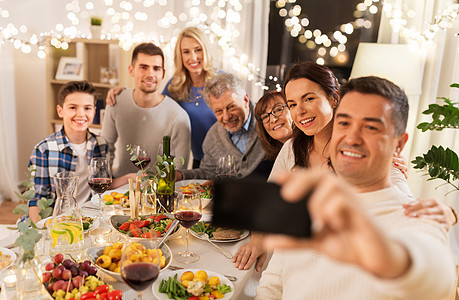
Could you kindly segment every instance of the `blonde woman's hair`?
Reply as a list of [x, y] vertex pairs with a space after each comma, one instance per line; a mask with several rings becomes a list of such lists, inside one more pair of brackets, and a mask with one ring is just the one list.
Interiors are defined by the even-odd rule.
[[189, 101], [189, 95], [191, 91], [192, 83], [188, 70], [184, 67], [182, 58], [181, 47], [180, 49], [181, 41], [186, 37], [195, 39], [201, 46], [203, 51], [203, 71], [205, 74], [205, 81], [214, 76], [217, 73], [213, 69], [211, 56], [209, 52], [209, 44], [206, 37], [202, 31], [195, 27], [187, 27], [178, 35], [174, 53], [174, 59], [175, 71], [171, 82], [168, 89], [173, 99], [177, 101]]

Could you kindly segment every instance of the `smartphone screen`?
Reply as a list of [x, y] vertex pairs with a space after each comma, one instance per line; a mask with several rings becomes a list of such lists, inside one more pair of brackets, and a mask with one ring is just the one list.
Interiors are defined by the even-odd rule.
[[213, 200], [213, 214], [212, 223], [217, 226], [246, 229], [268, 233], [286, 234], [298, 237], [311, 237], [311, 223], [306, 203], [307, 197], [296, 203], [290, 203], [283, 200], [280, 194], [280, 186], [274, 183], [267, 182], [263, 179], [246, 178], [244, 179], [228, 179], [216, 184]]

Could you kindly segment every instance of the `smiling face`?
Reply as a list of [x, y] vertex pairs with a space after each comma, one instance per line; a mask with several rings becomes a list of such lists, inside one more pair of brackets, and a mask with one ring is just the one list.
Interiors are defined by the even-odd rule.
[[392, 164], [392, 156], [398, 146], [402, 150], [407, 138], [406, 132], [399, 136], [395, 136], [393, 123], [391, 118], [392, 104], [384, 97], [373, 94], [366, 94], [352, 91], [345, 94], [340, 103], [335, 115], [332, 137], [330, 143], [332, 164], [337, 174], [364, 191], [369, 191], [384, 188], [390, 185], [388, 173]]
[[[266, 123], [262, 123], [267, 133], [274, 139], [284, 143], [291, 138], [293, 132], [292, 127], [292, 120], [289, 109], [285, 106], [280, 116], [276, 117], [272, 114], [269, 115], [269, 121]], [[270, 100], [266, 108], [264, 113], [268, 114], [275, 110], [280, 110], [283, 104], [285, 105], [284, 101], [279, 97], [277, 97]]]
[[165, 73], [163, 66], [163, 58], [159, 55], [148, 55], [143, 53], [139, 53], [133, 65], [129, 65], [129, 71], [130, 75], [134, 78], [135, 84], [135, 88], [138, 89], [144, 93], [153, 93], [157, 91], [159, 86], [160, 85]]
[[285, 94], [287, 99], [287, 103], [294, 123], [305, 135], [312, 136], [318, 134], [329, 124], [333, 116], [333, 112], [332, 101], [327, 98], [327, 96], [319, 84], [305, 78], [300, 78], [288, 82], [285, 88]]
[[82, 93], [76, 92], [77, 93], [72, 93], [66, 96], [62, 108], [59, 104], [57, 107], [57, 112], [59, 117], [63, 119], [65, 131], [67, 135], [71, 135], [74, 133], [83, 133], [83, 131], [85, 135], [88, 127], [92, 122], [95, 114], [94, 96], [86, 93]]
[[190, 37], [184, 37], [180, 44], [180, 49], [182, 57], [182, 61], [183, 65], [188, 71], [191, 74], [199, 75], [203, 72], [204, 56], [203, 48], [199, 42], [195, 39]]
[[241, 129], [244, 124], [247, 120], [250, 112], [250, 102], [247, 94], [242, 100], [235, 92], [228, 90], [219, 97], [220, 98], [215, 98], [211, 93], [209, 96], [211, 107], [214, 112], [218, 122], [223, 125], [225, 129], [231, 132], [235, 132]]

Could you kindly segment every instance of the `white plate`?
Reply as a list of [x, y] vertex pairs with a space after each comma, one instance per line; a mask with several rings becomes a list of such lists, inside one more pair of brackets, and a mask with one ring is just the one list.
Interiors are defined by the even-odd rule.
[[[162, 279], [166, 280], [170, 277], [174, 277], [176, 273], [179, 281], [182, 274], [187, 271], [190, 271], [194, 273], [202, 269], [182, 269], [180, 270], [172, 271], [168, 270], [160, 273], [157, 279], [152, 286], [153, 293], [157, 299], [162, 300], [169, 300], [167, 293], [159, 293], [159, 286]], [[204, 270], [208, 275], [208, 278], [216, 276], [220, 279], [221, 284], [225, 284], [231, 287], [231, 292], [224, 294], [224, 298], [220, 298], [226, 300], [231, 299], [234, 293], [234, 285], [227, 278], [220, 274], [212, 271]]]
[[[201, 184], [201, 185], [209, 180], [196, 179], [192, 179], [190, 180], [185, 180], [179, 181], [175, 183], [175, 191], [178, 192], [180, 188], [180, 187], [189, 185], [190, 183]], [[203, 209], [211, 202], [212, 198], [201, 198], [202, 205], [202, 209]]]
[[[101, 195], [101, 203], [104, 204], [104, 196], [108, 194], [109, 195], [113, 192], [121, 193], [123, 194], [130, 190], [129, 189], [129, 188], [123, 187], [125, 188], [121, 187], [120, 188], [112, 190], [109, 190], [105, 192]], [[99, 206], [99, 196], [98, 194], [94, 194], [91, 198], [91, 202], [97, 206], [98, 208]]]
[[0, 247], [0, 251], [1, 251], [3, 255], [10, 255], [11, 257], [11, 261], [8, 266], [7, 265], [4, 269], [0, 269], [3, 270], [8, 268], [15, 262], [16, 258], [16, 254], [11, 250], [3, 247]]
[[[215, 239], [214, 237], [213, 237], [209, 239], [213, 242], [224, 242], [222, 243], [229, 242], [234, 242], [242, 240], [248, 237], [250, 233], [250, 231], [248, 230], [243, 230], [243, 231], [238, 239], [220, 240]], [[207, 240], [203, 237], [198, 236], [191, 228], [189, 232], [195, 237], [202, 240], [206, 241]]]
[[[92, 229], [96, 228], [100, 226], [100, 220], [97, 218], [92, 218], [94, 219], [92, 225], [91, 223], [89, 227], [86, 231], [85, 229], [84, 232], [87, 232]], [[40, 227], [43, 227], [45, 223], [46, 222], [51, 223], [52, 216], [47, 218], [43, 219], [38, 222], [37, 223], [36, 225]]]

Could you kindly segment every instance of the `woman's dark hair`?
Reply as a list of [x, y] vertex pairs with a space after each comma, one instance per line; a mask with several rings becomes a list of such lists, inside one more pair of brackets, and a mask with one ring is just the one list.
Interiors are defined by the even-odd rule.
[[281, 99], [283, 103], [287, 104], [285, 96], [282, 92], [271, 91], [263, 95], [258, 101], [254, 109], [254, 114], [257, 121], [256, 127], [258, 136], [262, 146], [266, 153], [266, 159], [274, 161], [277, 156], [283, 145], [281, 142], [271, 137], [266, 130], [263, 124], [259, 121], [262, 114], [264, 114], [268, 105], [271, 100]]
[[[309, 61], [296, 64], [289, 71], [285, 80], [284, 87], [284, 91], [288, 83], [294, 80], [304, 78], [316, 83], [320, 86], [325, 93], [328, 99], [337, 104], [339, 101], [339, 83], [333, 72], [328, 67]], [[305, 135], [301, 130], [294, 125], [293, 128], [293, 149], [295, 160], [295, 166], [305, 167], [309, 167], [309, 153], [312, 147], [314, 137]]]

